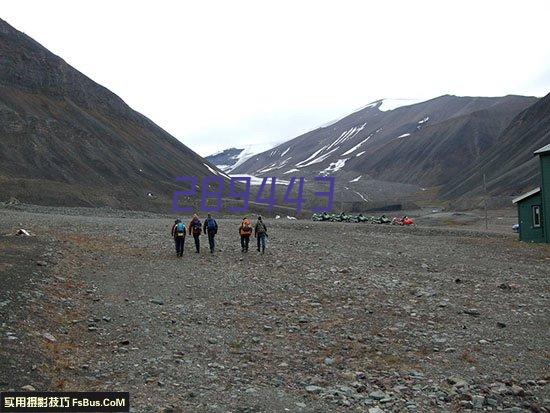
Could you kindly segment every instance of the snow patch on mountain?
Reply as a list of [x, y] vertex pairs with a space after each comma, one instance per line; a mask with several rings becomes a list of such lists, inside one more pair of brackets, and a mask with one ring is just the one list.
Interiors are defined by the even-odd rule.
[[306, 159], [297, 163], [297, 164], [294, 166], [299, 167], [303, 166], [303, 164], [315, 158], [320, 152], [324, 150], [327, 146], [325, 145], [320, 149], [315, 152]]
[[334, 173], [338, 171], [344, 167], [346, 162], [349, 158], [342, 158], [344, 159], [339, 159], [335, 162], [331, 162], [328, 167], [321, 171], [320, 174], [323, 175], [327, 175], [331, 173]]
[[368, 199], [362, 194], [356, 191], [352, 191], [360, 197], [363, 201], [368, 202]]
[[353, 114], [368, 108], [377, 108], [375, 107], [381, 103], [381, 100], [377, 100], [359, 108], [354, 110], [350, 113], [348, 113], [345, 115], [320, 126], [321, 127], [315, 128], [317, 129], [326, 128], [331, 126], [343, 119]]
[[353, 127], [348, 130], [343, 132], [339, 137], [328, 146], [327, 150], [334, 146], [338, 144], [341, 144], [347, 140], [350, 139], [356, 135], [361, 131], [363, 130], [366, 125], [366, 123], [365, 123], [358, 127], [357, 126]]
[[342, 154], [342, 156], [345, 156], [350, 154], [356, 150], [362, 145], [370, 139], [373, 135], [371, 133], [367, 138], [362, 141], [347, 151]]
[[249, 145], [246, 145], [242, 151], [239, 154], [235, 156], [236, 162], [227, 169], [223, 171], [228, 173], [234, 170], [249, 159], [258, 154], [263, 152], [267, 149], [265, 144], [253, 144]]
[[209, 169], [210, 172], [216, 175], [218, 175], [218, 171], [215, 170], [208, 165], [209, 164], [203, 163], [204, 166]]
[[274, 163], [268, 166], [269, 167], [256, 171], [259, 173], [265, 173], [275, 169], [277, 169], [276, 164], [277, 163]]
[[220, 172], [214, 169], [207, 164], [205, 163], [202, 164], [212, 173], [216, 175], [222, 176], [229, 179], [229, 176], [226, 174], [222, 172]]
[[425, 101], [425, 99], [390, 99], [386, 98], [381, 100], [381, 105], [377, 107], [381, 111], [388, 111], [396, 109], [404, 106], [408, 106]]
[[294, 169], [291, 169], [283, 173], [283, 174], [287, 174], [295, 172], [297, 172], [300, 170], [296, 168], [292, 168]]
[[428, 116], [422, 119], [423, 120], [418, 121], [417, 128], [417, 130], [420, 130], [424, 125], [425, 124], [429, 121], [430, 117]]
[[[264, 178], [258, 177], [252, 175], [246, 174], [231, 174], [228, 176], [235, 178], [239, 177], [240, 178], [250, 178], [250, 184], [255, 186], [257, 185], [261, 185], [263, 181]], [[289, 181], [277, 178], [276, 180], [276, 184], [281, 185], [289, 185]], [[271, 184], [271, 178], [267, 178], [266, 184], [269, 185]]]
[[307, 163], [298, 165], [298, 164], [295, 166], [301, 167], [305, 167], [309, 166], [313, 164], [319, 163], [323, 161], [327, 158], [334, 152], [339, 149], [339, 146], [337, 146], [337, 147], [326, 153], [312, 160]]
[[361, 179], [362, 175], [359, 176], [349, 181], [350, 183], [357, 182]]
[[290, 160], [291, 158], [292, 160], [292, 156], [290, 157], [289, 157], [283, 160], [282, 162], [278, 163], [277, 169], [280, 169], [286, 165]]

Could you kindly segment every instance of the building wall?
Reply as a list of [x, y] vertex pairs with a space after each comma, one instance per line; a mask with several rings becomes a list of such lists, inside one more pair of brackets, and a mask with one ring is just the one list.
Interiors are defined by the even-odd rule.
[[541, 186], [543, 214], [543, 222], [544, 234], [545, 242], [550, 243], [550, 154], [540, 154], [541, 178]]
[[[532, 242], [545, 242], [545, 236], [544, 231], [546, 226], [544, 221], [545, 215], [541, 205], [542, 201], [541, 193], [530, 197], [519, 202], [518, 203], [518, 220], [520, 227], [519, 238], [521, 241]], [[542, 221], [541, 227], [537, 228], [533, 228], [533, 220], [532, 207], [536, 205], [541, 206]]]

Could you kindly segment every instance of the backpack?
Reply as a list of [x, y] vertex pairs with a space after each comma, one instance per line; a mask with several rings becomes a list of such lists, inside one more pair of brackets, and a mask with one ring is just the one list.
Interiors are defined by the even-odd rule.
[[185, 237], [185, 228], [184, 224], [180, 222], [180, 223], [177, 224], [175, 229], [175, 233], [177, 237]]
[[193, 235], [200, 235], [201, 233], [201, 224], [200, 220], [197, 220], [192, 222], [192, 229]]
[[256, 232], [258, 233], [256, 234], [264, 234], [266, 232], [266, 228], [262, 221], [259, 223], [258, 223]]
[[217, 225], [215, 220], [213, 219], [208, 219], [207, 222], [207, 226], [208, 232], [212, 233], [216, 232], [216, 229]]

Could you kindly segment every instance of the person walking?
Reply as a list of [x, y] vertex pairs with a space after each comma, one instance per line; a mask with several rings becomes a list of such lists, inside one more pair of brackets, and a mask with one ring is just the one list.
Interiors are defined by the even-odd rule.
[[180, 219], [176, 219], [174, 225], [172, 226], [171, 233], [172, 237], [174, 238], [176, 253], [179, 258], [183, 256], [184, 245], [186, 233], [186, 229], [184, 224], [182, 223]]
[[254, 234], [257, 239], [257, 251], [260, 252], [265, 253], [267, 233], [267, 228], [265, 224], [263, 223], [262, 218], [261, 216], [258, 216], [258, 218], [254, 228]]
[[197, 215], [198, 214], [194, 214], [191, 221], [190, 220], [188, 231], [189, 235], [193, 235], [194, 241], [195, 241], [196, 253], [200, 253], [200, 237], [202, 230], [201, 222]]
[[242, 252], [248, 252], [250, 237], [252, 233], [253, 229], [250, 222], [247, 217], [244, 217], [239, 228], [239, 233], [240, 235]]
[[204, 233], [208, 235], [208, 238], [210, 250], [211, 253], [214, 253], [215, 245], [215, 236], [217, 233], [218, 229], [218, 225], [215, 219], [213, 218], [212, 217], [210, 213], [208, 213], [207, 218], [204, 223], [204, 225], [203, 229]]

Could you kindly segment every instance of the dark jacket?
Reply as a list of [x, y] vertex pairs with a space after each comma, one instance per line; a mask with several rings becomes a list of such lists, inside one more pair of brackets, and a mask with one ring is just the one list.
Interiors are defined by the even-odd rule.
[[267, 228], [263, 221], [257, 221], [254, 228], [254, 236], [256, 237], [258, 233], [262, 233], [262, 232], [267, 235]]
[[[188, 232], [190, 236], [191, 235], [195, 226], [194, 224], [196, 224], [196, 225], [199, 229], [198, 235], [200, 235], [201, 222], [200, 219], [197, 218], [190, 221], [188, 228]], [[196, 235], [198, 234], [194, 234], [192, 235]], [[199, 222], [198, 223], [198, 224], [195, 223]]]
[[218, 230], [218, 225], [215, 219], [213, 218], [207, 218], [204, 222], [203, 228], [203, 232], [206, 234], [208, 231], [209, 233], [208, 226], [209, 221], [213, 221], [215, 227], [213, 231], [213, 234], [216, 234]]

